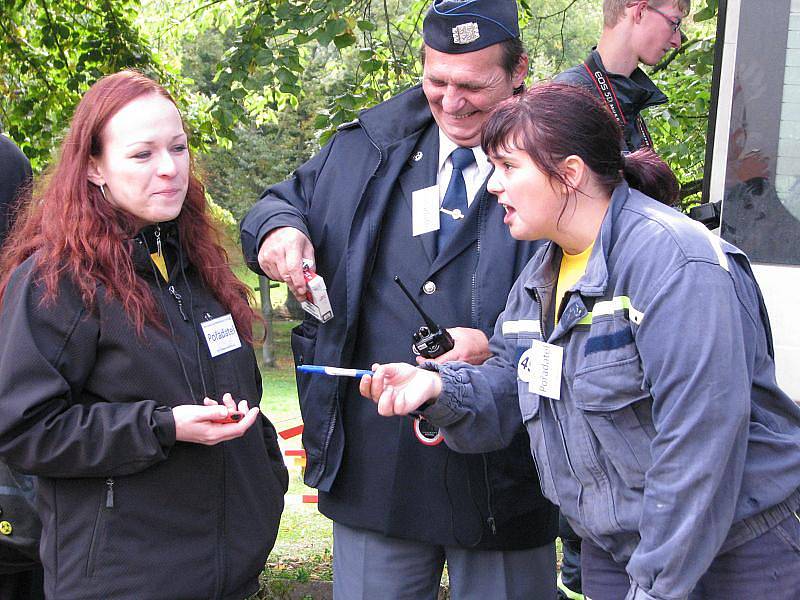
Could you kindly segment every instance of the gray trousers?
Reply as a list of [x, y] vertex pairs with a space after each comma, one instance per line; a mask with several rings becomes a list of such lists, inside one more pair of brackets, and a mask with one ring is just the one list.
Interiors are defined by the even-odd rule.
[[453, 546], [439, 546], [426, 543], [387, 537], [377, 533], [334, 523], [333, 568], [334, 600], [437, 600], [443, 565], [448, 564], [451, 600], [554, 600], [556, 596], [555, 548], [553, 543], [529, 550], [513, 551], [472, 550]]
[[[797, 600], [800, 596], [800, 516], [793, 514], [781, 523], [760, 536], [716, 557], [689, 596], [689, 600]], [[610, 555], [591, 542], [583, 539], [581, 550], [583, 593], [592, 600], [619, 600], [625, 597], [630, 585], [625, 565], [614, 561]]]

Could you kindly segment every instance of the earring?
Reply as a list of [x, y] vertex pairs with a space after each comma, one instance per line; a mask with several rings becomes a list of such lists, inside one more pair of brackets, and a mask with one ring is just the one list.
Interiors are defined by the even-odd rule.
[[106, 201], [107, 201], [107, 198], [104, 187], [104, 184], [100, 184], [99, 188], [100, 188], [101, 193]]

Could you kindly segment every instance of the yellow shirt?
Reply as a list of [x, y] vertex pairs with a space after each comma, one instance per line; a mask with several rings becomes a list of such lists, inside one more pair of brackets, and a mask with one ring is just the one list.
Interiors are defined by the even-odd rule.
[[559, 309], [563, 298], [569, 289], [578, 282], [585, 272], [587, 264], [593, 248], [594, 242], [579, 254], [571, 255], [564, 251], [559, 270], [556, 293], [556, 311], [555, 322], [558, 322]]

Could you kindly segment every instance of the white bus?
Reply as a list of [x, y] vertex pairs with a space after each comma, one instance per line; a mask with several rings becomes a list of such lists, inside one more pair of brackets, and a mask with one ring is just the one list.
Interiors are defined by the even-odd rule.
[[772, 324], [779, 384], [796, 402], [800, 402], [800, 0], [720, 0], [715, 67], [704, 185], [704, 208], [721, 207], [719, 234], [745, 251], [749, 257], [764, 295]]

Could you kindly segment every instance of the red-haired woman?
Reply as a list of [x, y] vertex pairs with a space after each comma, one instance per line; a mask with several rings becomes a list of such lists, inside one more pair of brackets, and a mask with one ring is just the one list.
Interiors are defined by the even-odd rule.
[[661, 202], [674, 200], [678, 188], [670, 169], [648, 150], [622, 156], [620, 129], [606, 108], [585, 90], [545, 83], [499, 106], [484, 126], [482, 143], [495, 168], [487, 187], [506, 210], [504, 220], [514, 238], [550, 240], [529, 263], [514, 286], [490, 344], [494, 356], [482, 365], [428, 363], [428, 371], [398, 364], [380, 367], [361, 382], [361, 392], [377, 401], [381, 415], [403, 414], [416, 410], [442, 429], [446, 442], [457, 450], [483, 452], [506, 445], [522, 417], [529, 434], [543, 490], [582, 538], [582, 591], [594, 600], [797, 599], [800, 580], [800, 410], [776, 384], [769, 323], [763, 301], [745, 254]]
[[272, 424], [259, 412], [261, 381], [250, 341], [253, 316], [245, 287], [232, 274], [208, 217], [202, 184], [193, 176], [185, 129], [172, 97], [160, 85], [136, 72], [124, 71], [97, 81], [79, 103], [59, 156], [40, 195], [17, 221], [0, 264], [0, 457], [18, 470], [38, 476], [38, 504], [44, 527], [41, 548], [47, 598], [117, 599], [245, 598], [258, 590], [258, 577], [275, 540], [288, 479]]

